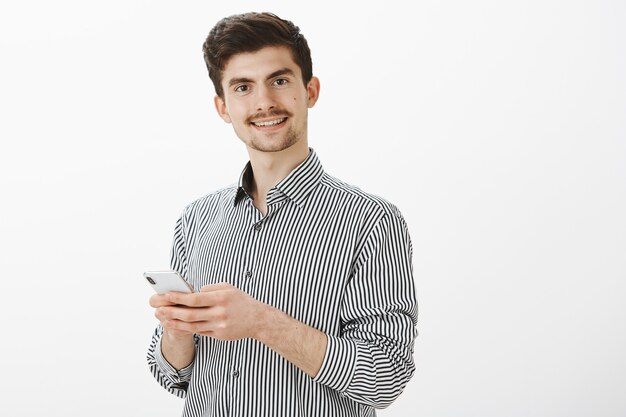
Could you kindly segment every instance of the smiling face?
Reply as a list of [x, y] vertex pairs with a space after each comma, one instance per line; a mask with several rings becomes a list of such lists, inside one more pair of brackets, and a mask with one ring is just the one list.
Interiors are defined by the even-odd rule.
[[300, 68], [293, 60], [290, 50], [285, 47], [266, 47], [255, 52], [237, 54], [229, 59], [223, 71], [222, 82], [224, 97], [215, 96], [215, 105], [219, 114], [226, 122], [231, 123], [237, 135], [249, 149], [264, 152], [278, 152], [295, 146], [308, 148], [307, 139], [307, 126], [308, 108], [313, 107], [319, 95], [319, 82], [316, 77], [312, 77], [307, 86], [304, 85]]

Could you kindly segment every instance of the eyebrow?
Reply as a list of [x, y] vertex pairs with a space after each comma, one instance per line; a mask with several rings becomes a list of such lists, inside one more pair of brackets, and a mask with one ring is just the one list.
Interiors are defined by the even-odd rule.
[[[266, 80], [279, 76], [284, 75], [289, 75], [294, 76], [294, 71], [288, 68], [283, 68], [273, 72], [266, 77]], [[237, 78], [233, 78], [229, 80], [228, 85], [230, 87], [236, 84], [243, 83], [251, 83], [255, 82], [251, 79], [243, 77], [239, 77]]]

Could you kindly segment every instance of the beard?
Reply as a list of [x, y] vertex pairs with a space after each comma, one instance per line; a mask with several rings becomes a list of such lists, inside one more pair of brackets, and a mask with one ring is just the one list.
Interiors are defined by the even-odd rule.
[[[302, 126], [297, 126], [290, 124], [286, 132], [282, 131], [271, 133], [254, 132], [253, 127], [251, 134], [248, 130], [247, 135], [236, 132], [238, 136], [246, 145], [252, 149], [263, 152], [279, 152], [288, 148], [294, 145], [303, 137], [307, 127], [306, 118]], [[286, 122], [293, 122], [293, 114], [285, 110], [278, 109], [274, 109], [266, 113], [260, 113], [253, 116], [249, 117], [246, 124], [249, 126], [252, 120], [271, 117], [288, 117]]]
[[292, 124], [286, 132], [280, 132], [270, 136], [268, 135], [252, 135], [248, 141], [242, 139], [250, 148], [264, 152], [279, 152], [292, 146], [298, 142], [303, 135], [303, 129], [297, 130]]

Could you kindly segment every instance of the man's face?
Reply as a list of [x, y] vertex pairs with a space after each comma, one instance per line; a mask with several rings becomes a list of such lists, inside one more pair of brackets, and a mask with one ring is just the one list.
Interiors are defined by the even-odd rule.
[[289, 148], [297, 143], [307, 145], [307, 123], [308, 109], [315, 104], [319, 91], [319, 81], [314, 76], [305, 88], [303, 83], [301, 70], [293, 60], [289, 49], [285, 47], [266, 47], [258, 51], [234, 55], [227, 63], [222, 74], [222, 85], [225, 98], [215, 97], [216, 108], [221, 117], [227, 122], [232, 124], [237, 135], [249, 148], [264, 152], [277, 152]]

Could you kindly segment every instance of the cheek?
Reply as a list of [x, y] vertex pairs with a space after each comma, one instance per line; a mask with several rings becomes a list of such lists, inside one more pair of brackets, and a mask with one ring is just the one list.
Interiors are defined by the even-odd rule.
[[230, 115], [234, 122], [241, 123], [243, 123], [246, 119], [248, 115], [244, 110], [236, 108], [238, 109], [231, 109], [231, 111]]

